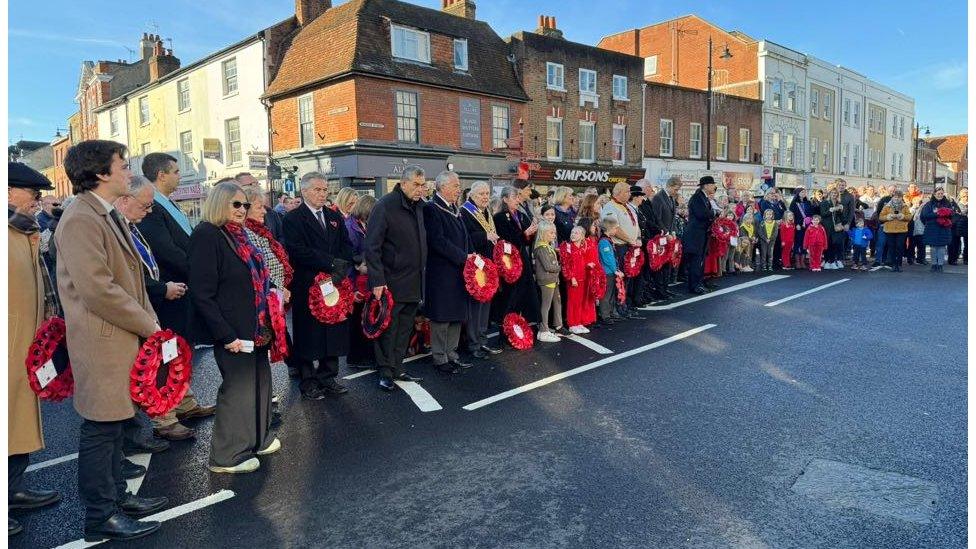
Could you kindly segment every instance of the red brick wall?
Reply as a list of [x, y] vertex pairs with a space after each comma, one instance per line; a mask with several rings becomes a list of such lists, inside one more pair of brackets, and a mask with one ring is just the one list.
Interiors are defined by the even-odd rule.
[[[701, 160], [705, 160], [706, 146], [706, 134], [707, 96], [705, 92], [673, 86], [649, 84], [647, 88], [646, 132], [646, 157], [660, 157], [660, 119], [670, 119], [674, 121], [673, 144], [673, 155], [669, 158], [690, 159], [690, 123], [695, 122], [702, 124]], [[716, 97], [712, 116], [711, 155], [713, 161], [717, 160], [716, 140], [717, 126], [728, 126], [728, 149], [727, 162], [739, 162], [739, 128], [750, 129], [750, 163], [755, 153], [761, 153], [762, 123], [761, 125], [762, 105], [760, 101], [730, 96]]]
[[55, 196], [62, 197], [66, 197], [72, 194], [70, 181], [67, 177], [64, 167], [64, 159], [67, 152], [71, 145], [70, 139], [63, 139], [52, 146], [54, 173]]

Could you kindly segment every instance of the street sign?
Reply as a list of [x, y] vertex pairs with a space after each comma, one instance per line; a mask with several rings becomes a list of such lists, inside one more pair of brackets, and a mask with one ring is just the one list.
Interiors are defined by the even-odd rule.
[[249, 164], [249, 169], [254, 170], [265, 170], [268, 166], [268, 158], [266, 155], [258, 154], [248, 154]]
[[267, 176], [269, 180], [281, 179], [282, 173], [281, 166], [276, 163], [272, 163], [267, 166]]
[[283, 192], [288, 193], [293, 193], [295, 190], [295, 182], [290, 179], [285, 179], [283, 185]]

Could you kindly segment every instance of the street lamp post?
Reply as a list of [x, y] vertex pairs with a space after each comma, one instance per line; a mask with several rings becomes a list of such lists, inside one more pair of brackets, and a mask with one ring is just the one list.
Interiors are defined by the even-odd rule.
[[[713, 93], [712, 88], [713, 76], [712, 53], [713, 44], [711, 36], [709, 37], [708, 44], [708, 65], [707, 88], [707, 102], [706, 125], [706, 170], [710, 172], [711, 146], [711, 121]], [[732, 55], [727, 45], [726, 45], [720, 57], [725, 60], [730, 59]]]
[[[920, 131], [921, 129], [920, 123], [916, 122], [916, 126], [915, 137], [916, 141], [914, 165], [914, 175], [916, 184], [921, 183], [922, 178], [919, 169], [919, 158], [922, 139]], [[927, 137], [930, 135], [930, 130], [928, 126], [925, 126], [926, 131], [925, 133]]]

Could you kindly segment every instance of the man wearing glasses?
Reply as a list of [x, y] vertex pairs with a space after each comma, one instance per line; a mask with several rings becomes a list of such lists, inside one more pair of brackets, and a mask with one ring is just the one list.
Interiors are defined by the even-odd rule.
[[[178, 187], [180, 180], [180, 172], [176, 158], [164, 153], [149, 153], [142, 161], [142, 173], [154, 186], [152, 208], [138, 224], [138, 229], [144, 237], [158, 265], [159, 279], [182, 284], [184, 293], [174, 298], [153, 303], [162, 327], [170, 329], [190, 341], [188, 326], [190, 315], [190, 300], [185, 294], [189, 268], [188, 252], [191, 227], [188, 218], [169, 197]], [[200, 406], [191, 389], [176, 408], [167, 415], [152, 419], [155, 435], [173, 441], [184, 440], [195, 436], [195, 430], [185, 426], [180, 422], [193, 418], [212, 416], [215, 412], [215, 406]]]

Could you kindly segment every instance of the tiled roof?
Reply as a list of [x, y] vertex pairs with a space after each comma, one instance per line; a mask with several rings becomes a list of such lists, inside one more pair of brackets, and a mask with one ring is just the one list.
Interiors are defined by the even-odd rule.
[[[528, 100], [507, 60], [508, 46], [487, 23], [455, 16], [441, 11], [394, 0], [351, 0], [346, 3], [330, 9], [300, 30], [293, 39], [276, 75], [266, 91], [265, 97], [276, 97], [349, 73], [363, 74], [423, 83], [489, 95]], [[391, 53], [390, 23], [417, 28], [434, 34], [467, 39], [469, 70], [465, 73], [456, 72], [447, 67], [394, 60]]]
[[966, 152], [968, 144], [968, 134], [946, 136], [927, 138], [925, 141], [937, 148], [939, 159], [943, 162], [960, 162]]

